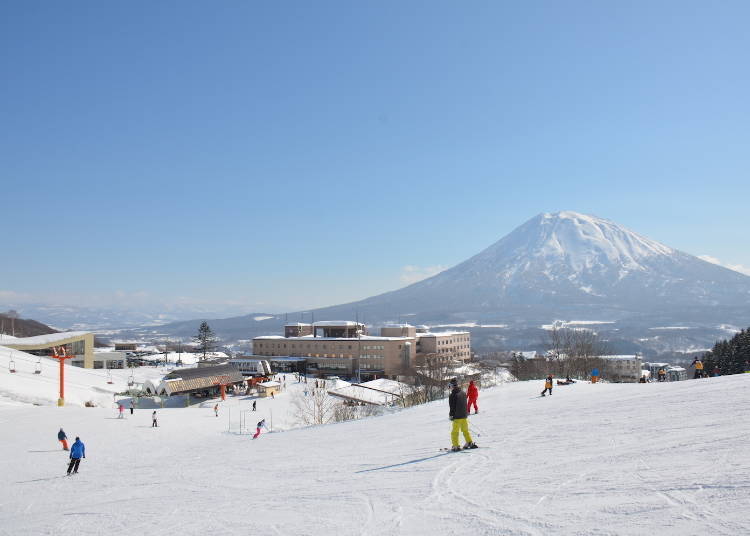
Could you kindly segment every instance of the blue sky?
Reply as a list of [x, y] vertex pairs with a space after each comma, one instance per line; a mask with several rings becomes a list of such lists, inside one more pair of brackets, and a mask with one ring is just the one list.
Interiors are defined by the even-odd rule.
[[0, 173], [3, 225], [0, 302], [51, 301], [120, 306], [142, 306], [179, 301], [258, 310], [313, 307], [350, 301], [392, 289], [472, 256], [541, 211], [575, 210], [608, 218], [678, 249], [749, 267], [747, 204], [750, 192], [750, 71], [748, 67], [750, 3], [744, 2], [278, 2], [72, 2], [8, 1], [0, 4]]

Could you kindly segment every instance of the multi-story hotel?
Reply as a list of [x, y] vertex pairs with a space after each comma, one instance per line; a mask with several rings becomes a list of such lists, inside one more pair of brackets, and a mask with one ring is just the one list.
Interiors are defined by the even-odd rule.
[[289, 324], [285, 326], [285, 336], [261, 336], [253, 339], [253, 355], [268, 357], [278, 356], [301, 357], [306, 358], [308, 371], [352, 377], [357, 375], [364, 380], [382, 377], [394, 378], [421, 363], [428, 355], [450, 360], [469, 360], [471, 353], [469, 332], [444, 332], [432, 333], [423, 328], [418, 329], [410, 324], [382, 327], [380, 336], [370, 336], [364, 324], [350, 321], [324, 321], [311, 324]]

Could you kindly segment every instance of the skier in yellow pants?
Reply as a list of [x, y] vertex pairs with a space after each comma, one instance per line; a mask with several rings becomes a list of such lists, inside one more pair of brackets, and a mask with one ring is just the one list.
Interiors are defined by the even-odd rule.
[[479, 448], [473, 441], [470, 434], [468, 424], [467, 398], [466, 394], [458, 385], [457, 379], [453, 378], [450, 382], [450, 386], [452, 387], [452, 391], [449, 397], [449, 417], [452, 422], [451, 440], [452, 446], [451, 451], [460, 451], [459, 440], [459, 430], [463, 435], [465, 442], [464, 449]]

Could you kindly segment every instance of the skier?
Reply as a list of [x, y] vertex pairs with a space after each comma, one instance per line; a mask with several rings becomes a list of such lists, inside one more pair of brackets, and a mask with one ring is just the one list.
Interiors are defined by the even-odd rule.
[[254, 400], [252, 406], [252, 410], [253, 412], [256, 411], [256, 407], [257, 401]]
[[449, 418], [452, 422], [451, 439], [452, 446], [451, 451], [455, 452], [461, 450], [459, 443], [459, 430], [463, 435], [465, 442], [464, 449], [479, 448], [473, 441], [469, 432], [467, 419], [468, 413], [466, 393], [459, 388], [457, 379], [453, 378], [450, 382], [452, 391], [449, 397]]
[[68, 451], [69, 449], [67, 443], [67, 437], [62, 427], [59, 431], [58, 434], [58, 439], [62, 444], [63, 449], [64, 451]]
[[158, 427], [157, 418], [157, 414], [155, 409], [152, 414], [152, 427]]
[[467, 391], [467, 397], [468, 401], [467, 406], [467, 413], [470, 414], [471, 410], [471, 406], [473, 405], [475, 410], [475, 414], [478, 413], [477, 399], [478, 397], [478, 389], [472, 379], [469, 384]]
[[695, 370], [694, 379], [702, 378], [703, 376], [703, 368], [704, 370], [703, 362], [699, 359], [701, 358], [696, 357], [693, 361], [690, 366], [694, 366]]
[[664, 368], [660, 368], [657, 373], [659, 382], [663, 382], [666, 381], [666, 370], [665, 372]]
[[546, 378], [545, 383], [545, 389], [542, 391], [541, 396], [545, 396], [546, 391], [547, 392], [548, 390], [551, 397], [552, 393], [553, 383], [553, 378], [551, 374]]
[[219, 414], [219, 404], [216, 404], [214, 407], [214, 412], [218, 418]]
[[274, 391], [272, 389], [271, 394], [272, 399], [275, 399], [274, 395]]
[[133, 415], [134, 411], [134, 402], [131, 398], [130, 405], [130, 414]]
[[70, 462], [67, 471], [68, 476], [73, 472], [74, 474], [78, 472], [78, 470], [81, 458], [85, 458], [85, 445], [81, 442], [79, 437], [75, 437], [75, 441], [71, 447], [70, 452]]
[[262, 428], [266, 427], [267, 430], [267, 428], [265, 424], [265, 419], [263, 419], [257, 423], [256, 432], [253, 437], [252, 439], [256, 439], [260, 435], [261, 431], [261, 427]]
[[119, 403], [118, 408], [119, 413], [118, 418], [121, 419], [123, 418], [124, 407], [121, 403], [120, 405]]

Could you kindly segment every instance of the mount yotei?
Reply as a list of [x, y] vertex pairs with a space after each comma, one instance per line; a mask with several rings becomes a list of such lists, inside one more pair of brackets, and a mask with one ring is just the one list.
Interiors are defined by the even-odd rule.
[[[401, 289], [346, 304], [314, 310], [315, 320], [353, 318], [355, 314], [374, 325], [406, 319], [411, 323], [438, 325], [443, 324], [491, 325], [493, 329], [482, 328], [471, 334], [479, 347], [500, 346], [508, 349], [539, 341], [540, 334], [532, 331], [555, 320], [588, 320], [607, 327], [617, 340], [656, 351], [707, 348], [714, 339], [750, 322], [750, 277], [705, 261], [635, 233], [609, 220], [574, 212], [564, 211], [536, 216], [475, 256], [434, 276]], [[241, 339], [279, 331], [286, 315], [273, 315], [269, 318], [252, 315], [212, 321], [212, 325], [219, 335], [231, 339]], [[159, 327], [159, 331], [174, 335], [193, 333], [197, 322], [182, 322]], [[668, 333], [668, 327], [679, 328], [679, 333]]]

